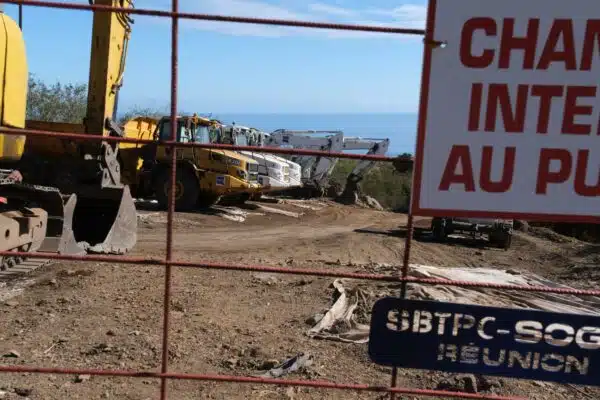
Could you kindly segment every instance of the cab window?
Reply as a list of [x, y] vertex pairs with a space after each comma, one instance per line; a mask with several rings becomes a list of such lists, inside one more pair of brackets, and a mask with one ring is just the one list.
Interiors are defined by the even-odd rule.
[[210, 143], [209, 132], [209, 130], [207, 126], [197, 126], [195, 130], [194, 137], [195, 142], [200, 143]]
[[219, 142], [221, 139], [221, 132], [220, 128], [216, 127], [211, 127], [209, 133], [209, 137], [210, 143], [219, 143]]
[[160, 140], [164, 140], [164, 141], [172, 139], [171, 138], [171, 128], [170, 121], [162, 121], [160, 125], [159, 132], [159, 136]]
[[[166, 141], [171, 140], [171, 121], [163, 121], [160, 127], [160, 131], [159, 135], [160, 139]], [[177, 126], [178, 134], [176, 140], [184, 143], [190, 141], [189, 137], [185, 131], [185, 127], [180, 121]]]
[[248, 141], [246, 135], [241, 134], [236, 136], [236, 144], [240, 146], [246, 146], [248, 145]]
[[179, 124], [178, 127], [179, 132], [178, 133], [178, 141], [182, 143], [186, 143], [194, 141], [193, 140], [193, 136], [192, 138], [191, 133], [183, 124]]

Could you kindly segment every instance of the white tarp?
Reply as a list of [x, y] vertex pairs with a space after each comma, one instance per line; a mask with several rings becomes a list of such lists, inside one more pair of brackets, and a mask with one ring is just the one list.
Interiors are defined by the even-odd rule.
[[[553, 312], [600, 315], [600, 297], [567, 295], [541, 292], [530, 292], [473, 287], [465, 288], [455, 286], [408, 284], [407, 298], [500, 307], [538, 309]], [[399, 295], [399, 284], [391, 284], [383, 288], [379, 284], [376, 290], [369, 282], [337, 279], [333, 283], [336, 293], [334, 303], [325, 314], [308, 332], [309, 337], [356, 343], [368, 343], [369, 326], [365, 318], [377, 298]], [[553, 282], [532, 274], [491, 268], [447, 268], [412, 264], [409, 270], [409, 276], [419, 278], [446, 279], [450, 280], [526, 286], [544, 286], [558, 288], [572, 289], [571, 287]], [[358, 321], [357, 312], [363, 313], [363, 321]]]

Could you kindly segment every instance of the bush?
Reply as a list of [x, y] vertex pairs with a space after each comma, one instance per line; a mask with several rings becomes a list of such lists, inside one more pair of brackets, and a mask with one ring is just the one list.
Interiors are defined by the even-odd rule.
[[86, 84], [63, 84], [59, 82], [49, 85], [32, 75], [30, 75], [28, 83], [27, 119], [33, 120], [53, 122], [78, 123], [82, 123], [87, 111], [87, 99], [88, 93]]

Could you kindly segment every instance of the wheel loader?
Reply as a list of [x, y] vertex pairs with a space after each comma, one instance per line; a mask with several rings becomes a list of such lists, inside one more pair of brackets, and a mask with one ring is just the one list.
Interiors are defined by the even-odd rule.
[[[261, 190], [261, 186], [258, 182], [258, 162], [235, 151], [184, 147], [176, 149], [177, 165], [175, 196], [175, 208], [179, 211], [188, 211], [198, 208], [205, 208], [217, 203], [226, 204], [238, 204], [250, 198]], [[158, 120], [146, 117], [133, 118], [125, 123], [123, 127], [126, 137], [133, 138], [154, 140], [153, 144], [139, 145], [124, 143], [120, 144], [122, 169], [136, 197], [156, 198], [162, 209], [168, 206], [168, 191], [170, 175], [171, 148], [160, 143], [171, 139], [171, 118], [165, 116]], [[194, 116], [177, 116], [177, 126], [176, 141], [183, 143], [193, 142], [200, 143], [211, 143], [210, 137], [217, 135], [222, 126], [208, 119]]]
[[[0, 189], [0, 228], [4, 234], [4, 240], [0, 246], [0, 251], [39, 251], [73, 255], [89, 253], [123, 254], [133, 248], [137, 239], [137, 217], [134, 203], [128, 187], [121, 182], [117, 145], [104, 140], [84, 142], [53, 137], [0, 134]], [[87, 110], [85, 118], [81, 124], [61, 123], [26, 120], [28, 81], [28, 70], [25, 43], [22, 32], [17, 23], [2, 11], [0, 6], [0, 86], [0, 126], [15, 133], [22, 128], [106, 136], [123, 134], [114, 121], [118, 92], [121, 85], [132, 20], [124, 13], [94, 11], [90, 55]], [[132, 0], [95, 0], [97, 4], [119, 7], [133, 7]], [[4, 257], [2, 266], [16, 261], [10, 258]]]

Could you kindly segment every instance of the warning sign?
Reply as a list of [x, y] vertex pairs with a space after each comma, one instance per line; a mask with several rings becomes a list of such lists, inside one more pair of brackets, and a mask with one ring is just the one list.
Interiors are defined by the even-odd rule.
[[432, 0], [430, 4], [428, 22], [429, 42], [437, 43], [425, 47], [423, 82], [415, 171], [415, 195], [413, 199], [413, 212], [420, 215], [494, 217], [581, 221], [600, 220], [600, 91], [600, 18], [595, 18], [597, 4], [584, 0], [565, 1], [559, 0], [484, 0]]

